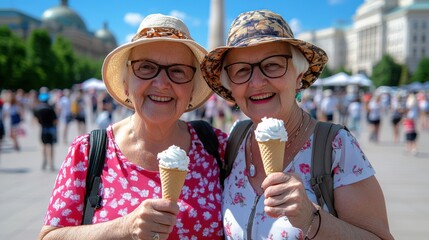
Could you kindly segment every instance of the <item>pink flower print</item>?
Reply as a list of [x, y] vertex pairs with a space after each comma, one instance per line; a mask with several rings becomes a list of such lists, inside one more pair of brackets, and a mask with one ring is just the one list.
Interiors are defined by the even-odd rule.
[[310, 173], [310, 166], [307, 164], [303, 163], [298, 166], [300, 166], [300, 170], [303, 174], [307, 174]]
[[232, 236], [231, 229], [231, 225], [233, 225], [229, 222], [228, 221], [225, 227], [225, 235], [228, 236]]
[[338, 165], [333, 169], [333, 173], [335, 174], [339, 174], [341, 172], [340, 169], [339, 165]]
[[311, 141], [309, 138], [304, 144], [301, 150], [304, 150], [308, 149], [311, 145]]
[[284, 230], [281, 232], [281, 235], [282, 239], [288, 239], [288, 232]]
[[357, 175], [361, 175], [363, 170], [363, 168], [359, 168], [355, 165], [353, 168], [353, 172], [357, 177]]
[[333, 149], [341, 149], [343, 144], [342, 143], [342, 139], [338, 137], [337, 138], [338, 134], [335, 138], [334, 142], [332, 143], [333, 147]]
[[273, 240], [274, 238], [273, 234], [270, 234], [267, 239]]
[[236, 193], [232, 203], [232, 205], [235, 205], [240, 204], [242, 207], [245, 199], [245, 198], [242, 193]]
[[244, 188], [245, 182], [244, 178], [239, 178], [236, 182], [235, 184], [237, 187], [238, 188]]

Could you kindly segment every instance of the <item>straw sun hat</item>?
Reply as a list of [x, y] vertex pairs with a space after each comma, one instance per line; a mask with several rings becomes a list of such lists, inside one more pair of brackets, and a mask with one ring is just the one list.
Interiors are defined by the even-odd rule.
[[216, 48], [209, 53], [201, 65], [203, 76], [209, 85], [215, 92], [228, 101], [235, 102], [235, 99], [231, 96], [231, 91], [222, 85], [220, 78], [222, 71], [223, 59], [228, 50], [234, 48], [243, 48], [271, 42], [284, 42], [294, 46], [303, 53], [304, 57], [309, 61], [309, 68], [304, 74], [302, 80], [303, 85], [302, 89], [308, 88], [319, 76], [328, 60], [326, 53], [320, 48], [312, 44], [299, 39], [295, 39], [292, 31], [286, 21], [279, 15], [267, 10], [259, 10], [242, 13], [233, 21], [230, 28], [226, 46]]
[[[160, 14], [152, 14], [143, 19], [133, 39], [129, 42], [118, 47], [108, 54], [104, 61], [102, 69], [102, 76], [108, 92], [117, 102], [131, 109], [134, 109], [132, 103], [126, 101], [127, 98], [124, 87], [124, 83], [128, 69], [126, 64], [132, 48], [146, 43], [159, 42], [177, 42], [185, 44], [192, 51], [199, 63], [201, 63], [207, 52], [204, 48], [194, 41], [191, 37], [188, 29], [184, 23], [179, 19], [174, 17]], [[202, 105], [213, 93], [207, 84], [203, 79], [199, 66], [196, 66], [197, 70], [194, 77], [192, 98], [187, 111], [195, 109]]]

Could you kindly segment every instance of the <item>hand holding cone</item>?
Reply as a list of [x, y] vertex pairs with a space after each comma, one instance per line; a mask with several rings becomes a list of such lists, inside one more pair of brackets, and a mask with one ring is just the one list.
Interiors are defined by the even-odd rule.
[[266, 175], [268, 175], [273, 172], [283, 172], [283, 159], [285, 148], [285, 143], [288, 139], [287, 133], [282, 120], [272, 118], [268, 118], [264, 117], [257, 127], [255, 131], [255, 137], [258, 143]]
[[176, 146], [172, 145], [166, 150], [160, 153], [158, 153], [157, 157], [159, 161], [159, 168], [161, 181], [162, 197], [164, 199], [169, 199], [175, 201], [177, 201], [180, 195], [188, 171], [189, 157], [187, 156], [185, 151]]

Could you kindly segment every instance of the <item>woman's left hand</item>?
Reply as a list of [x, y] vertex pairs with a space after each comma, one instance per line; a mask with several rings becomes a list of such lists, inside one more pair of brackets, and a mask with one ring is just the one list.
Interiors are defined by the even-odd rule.
[[307, 226], [311, 221], [316, 208], [307, 196], [302, 180], [298, 175], [291, 173], [276, 172], [268, 175], [263, 182], [261, 186], [264, 191], [265, 200], [264, 203], [265, 207], [264, 209], [267, 215], [275, 218], [283, 216], [286, 216], [294, 227], [301, 228], [309, 227]]

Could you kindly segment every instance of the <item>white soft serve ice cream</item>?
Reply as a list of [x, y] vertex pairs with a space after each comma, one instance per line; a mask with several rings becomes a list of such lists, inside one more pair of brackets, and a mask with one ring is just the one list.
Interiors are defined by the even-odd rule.
[[168, 148], [168, 149], [161, 152], [157, 154], [157, 157], [159, 161], [159, 166], [164, 168], [171, 169], [177, 169], [183, 171], [188, 171], [188, 165], [190, 161], [188, 156], [187, 156], [186, 152], [179, 147], [174, 145], [173, 145]]
[[255, 139], [259, 142], [264, 142], [275, 139], [279, 139], [280, 141], [285, 142], [288, 140], [288, 135], [284, 126], [284, 122], [283, 121], [278, 119], [272, 118], [263, 117], [254, 132], [255, 132]]

